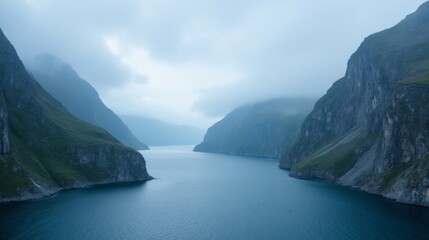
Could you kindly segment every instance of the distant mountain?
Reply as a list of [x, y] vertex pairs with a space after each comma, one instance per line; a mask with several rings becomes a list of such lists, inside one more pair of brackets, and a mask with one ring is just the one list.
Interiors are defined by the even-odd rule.
[[123, 120], [135, 134], [137, 138], [144, 142], [150, 146], [169, 145], [194, 145], [200, 142], [204, 135], [204, 131], [200, 129], [194, 127], [177, 125], [166, 123], [159, 120], [148, 118], [143, 117], [127, 116], [120, 116]]
[[55, 56], [47, 54], [43, 54], [36, 57], [25, 64], [27, 68], [34, 76], [37, 81], [55, 98], [59, 101], [74, 115], [80, 119], [105, 129], [124, 144], [135, 149], [140, 150], [149, 149], [146, 145], [142, 143], [136, 138], [122, 121], [114, 112], [104, 105], [97, 92], [87, 81], [79, 77], [72, 67]]
[[358, 49], [350, 58], [345, 76], [336, 82], [316, 104], [314, 109], [303, 123], [298, 141], [282, 159], [280, 167], [291, 170], [291, 175], [302, 178], [321, 179], [359, 188], [368, 192], [380, 194], [386, 197], [402, 202], [429, 206], [429, 2], [425, 2], [415, 13], [408, 16], [394, 27], [372, 35], [366, 38]]
[[151, 179], [146, 170], [145, 161], [141, 154], [136, 151], [121, 144], [105, 130], [94, 126], [78, 119], [71, 114], [56, 100], [48, 93], [29, 75], [12, 45], [0, 29], [0, 202], [29, 199], [46, 196], [62, 189], [74, 188], [98, 184], [144, 180]]
[[248, 105], [235, 109], [224, 118], [208, 129], [203, 142], [195, 147], [194, 151], [201, 152], [209, 152], [261, 157], [278, 158], [293, 142], [298, 135], [301, 124], [307, 114], [311, 111], [314, 101], [310, 99], [292, 99], [282, 98]]

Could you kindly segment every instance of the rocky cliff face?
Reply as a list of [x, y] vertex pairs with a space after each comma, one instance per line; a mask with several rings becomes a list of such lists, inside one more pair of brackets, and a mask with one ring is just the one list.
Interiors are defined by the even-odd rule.
[[429, 144], [429, 3], [425, 3], [413, 14], [394, 27], [368, 37], [353, 55], [349, 61], [345, 77], [337, 81], [316, 104], [313, 110], [304, 122], [297, 143], [283, 156], [280, 167], [291, 170], [291, 175], [296, 177], [322, 179], [360, 188], [371, 193], [377, 193], [401, 202], [425, 205], [429, 205]]
[[49, 95], [27, 72], [13, 47], [0, 30], [0, 202], [30, 199], [45, 196], [63, 189], [108, 183], [147, 180], [151, 178], [147, 172], [143, 156], [134, 150], [124, 146], [104, 130], [76, 118], [64, 109], [62, 105]]
[[80, 119], [105, 129], [122, 143], [137, 150], [144, 150], [148, 149], [147, 145], [140, 142], [117, 115], [104, 104], [100, 98], [97, 91], [85, 80], [79, 77], [72, 67], [55, 56], [48, 54], [43, 54], [36, 57], [30, 61], [26, 62], [27, 69], [33, 74], [35, 78], [42, 86], [46, 90], [55, 98], [62, 103], [67, 110]]
[[8, 152], [9, 152], [10, 148], [9, 133], [9, 124], [8, 113], [7, 109], [6, 102], [2, 93], [1, 91], [0, 94], [0, 154], [4, 154]]
[[259, 157], [278, 158], [297, 137], [302, 121], [313, 105], [314, 101], [310, 99], [277, 99], [248, 105], [236, 109], [229, 114], [223, 119], [208, 129], [203, 142], [195, 147], [194, 151], [203, 152], [210, 152]]
[[129, 151], [129, 149], [119, 148], [112, 145], [99, 145], [91, 149], [80, 147], [70, 147], [67, 152], [71, 159], [73, 164], [83, 167], [90, 166], [94, 166], [102, 172], [111, 172], [101, 181], [108, 183], [121, 182], [145, 180], [149, 176], [141, 174], [141, 169], [145, 169], [145, 162], [141, 158], [141, 154], [133, 151]]

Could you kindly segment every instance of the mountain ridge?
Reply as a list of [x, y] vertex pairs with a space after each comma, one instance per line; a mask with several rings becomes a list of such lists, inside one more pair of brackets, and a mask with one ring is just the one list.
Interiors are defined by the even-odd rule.
[[163, 122], [163, 121], [147, 117], [133, 116], [120, 116], [122, 120], [126, 123], [136, 136], [140, 140], [151, 146], [179, 145], [194, 145], [201, 141], [204, 135], [204, 131], [200, 129], [194, 127], [182, 125], [177, 125], [169, 123]]
[[152, 177], [147, 173], [146, 164], [142, 155], [136, 151], [123, 145], [103, 129], [94, 126], [78, 119], [72, 115], [56, 100], [43, 89], [38, 82], [29, 75], [13, 46], [0, 29], [0, 171], [0, 202], [18, 201], [43, 197], [64, 189], [76, 188], [110, 183], [148, 180]]
[[204, 138], [203, 142], [195, 147], [193, 151], [202, 152], [209, 152], [258, 157], [279, 158], [284, 151], [292, 144], [299, 130], [301, 123], [306, 115], [310, 110], [314, 102], [312, 99], [304, 99], [280, 98], [249, 104], [236, 108], [222, 119], [209, 128]]
[[147, 150], [148, 146], [140, 142], [118, 116], [102, 102], [97, 91], [85, 80], [80, 77], [70, 64], [64, 62], [56, 56], [49, 54], [40, 54], [25, 64], [27, 68], [39, 83], [55, 98], [60, 102], [73, 114], [80, 119], [105, 129], [124, 144], [138, 150]]

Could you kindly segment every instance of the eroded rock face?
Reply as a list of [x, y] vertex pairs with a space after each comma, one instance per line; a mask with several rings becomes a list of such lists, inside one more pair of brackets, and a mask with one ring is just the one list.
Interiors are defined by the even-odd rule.
[[382, 172], [388, 170], [393, 166], [404, 163], [408, 163], [418, 159], [423, 159], [429, 157], [429, 124], [429, 86], [407, 85], [399, 84], [393, 91], [389, 103], [383, 116], [382, 132], [380, 142], [378, 158], [385, 159], [387, 161], [380, 161], [377, 167], [377, 172]]
[[298, 141], [283, 157], [279, 167], [292, 170], [290, 175], [305, 178], [313, 178], [337, 182], [345, 185], [358, 187], [368, 192], [381, 194], [387, 197], [403, 202], [424, 205], [428, 205], [427, 190], [429, 184], [429, 63], [429, 3], [424, 3], [416, 13], [410, 15], [400, 23], [394, 27], [366, 38], [360, 47], [350, 58], [345, 77], [337, 81], [316, 104], [313, 110], [303, 123]]
[[2, 92], [0, 92], [0, 153], [3, 154], [7, 153], [10, 149], [9, 132], [9, 125], [8, 114], [5, 101]]
[[119, 149], [111, 145], [99, 145], [92, 149], [73, 147], [68, 150], [68, 153], [73, 160], [73, 164], [81, 166], [95, 166], [106, 174], [106, 178], [99, 180], [102, 182], [120, 182], [146, 180], [152, 178], [147, 174], [145, 161], [143, 157], [140, 153], [123, 149]]

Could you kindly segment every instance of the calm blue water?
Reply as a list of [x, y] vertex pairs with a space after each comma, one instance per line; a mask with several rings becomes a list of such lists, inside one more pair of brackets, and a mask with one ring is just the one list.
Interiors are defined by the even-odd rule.
[[288, 172], [278, 169], [277, 162], [273, 160], [191, 152], [191, 147], [165, 147], [143, 152], [150, 172], [156, 179], [142, 184], [120, 185], [91, 189], [66, 191], [47, 199], [15, 204], [0, 205], [0, 239], [200, 239], [387, 239], [429, 239], [429, 209], [398, 204], [380, 197], [325, 183], [293, 179], [288, 176]]

